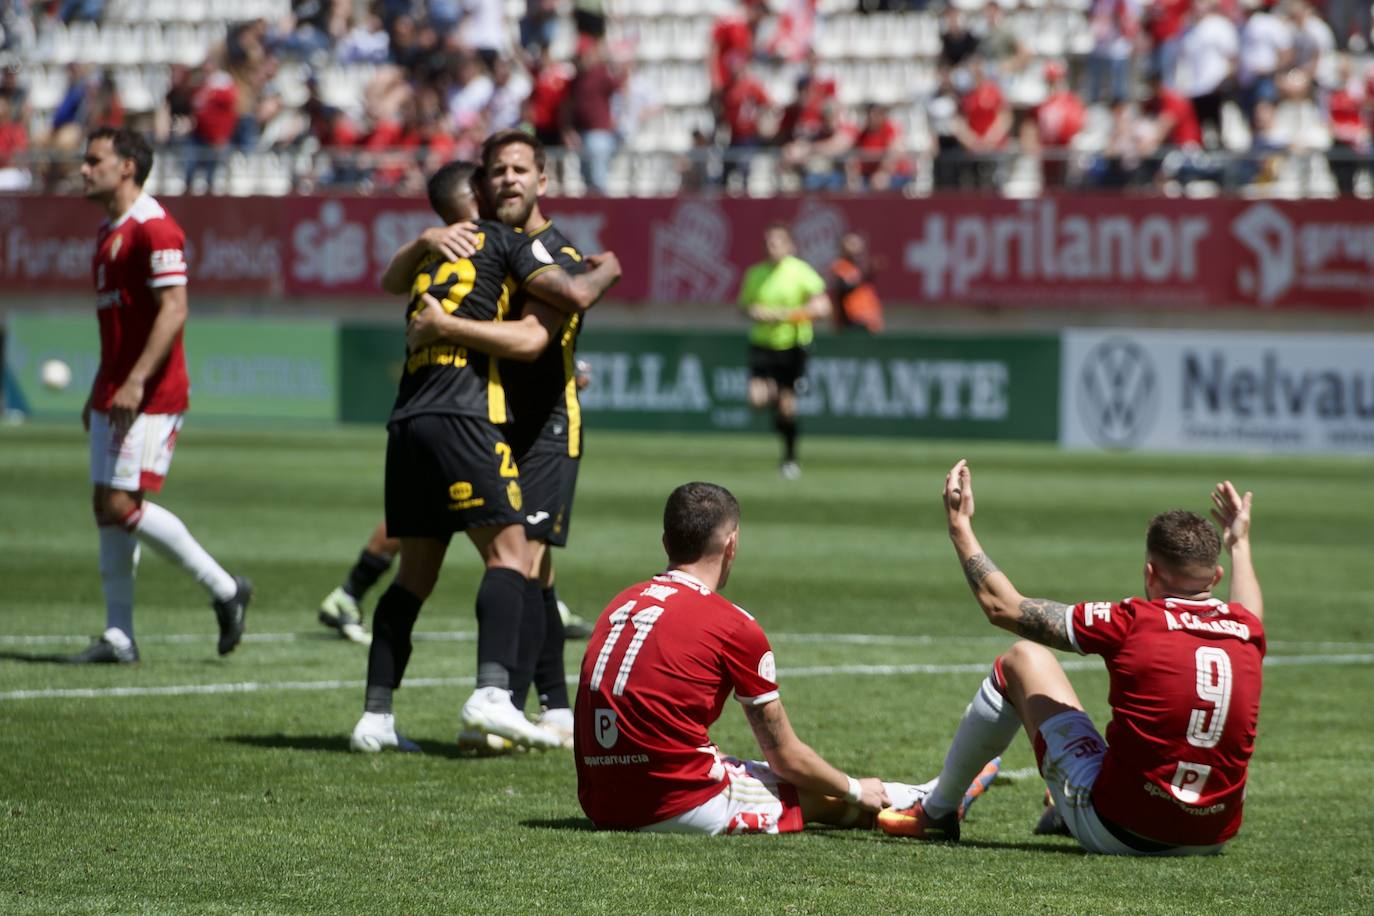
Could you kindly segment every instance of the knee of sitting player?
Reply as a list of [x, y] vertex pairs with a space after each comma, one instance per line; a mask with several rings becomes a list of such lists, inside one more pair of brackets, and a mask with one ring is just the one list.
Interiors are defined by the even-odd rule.
[[1006, 696], [1021, 713], [1023, 720], [1032, 720], [1037, 724], [1059, 712], [1082, 707], [1057, 658], [1048, 648], [1027, 640], [1017, 642], [1000, 657], [998, 667], [1005, 682]]

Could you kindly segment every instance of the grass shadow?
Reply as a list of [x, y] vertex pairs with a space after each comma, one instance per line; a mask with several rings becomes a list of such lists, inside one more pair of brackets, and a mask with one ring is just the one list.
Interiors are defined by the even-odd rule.
[[0, 660], [7, 660], [25, 663], [68, 664], [71, 654], [37, 653], [28, 653], [9, 651], [0, 651]]
[[936, 846], [946, 848], [964, 848], [988, 850], [1010, 850], [1039, 853], [1043, 852], [1084, 856], [1089, 855], [1081, 846], [1071, 842], [1036, 841], [1006, 842], [962, 839], [956, 843], [929, 843], [901, 838], [888, 838], [877, 835], [875, 831], [832, 826], [808, 824], [805, 833], [831, 840], [858, 842], [870, 842], [876, 838], [885, 842], [914, 844], [918, 847]]
[[271, 735], [230, 735], [219, 740], [266, 749], [350, 753], [348, 734], [316, 735], [287, 735], [278, 733]]
[[[237, 735], [227, 736], [219, 740], [265, 749], [339, 753], [354, 754], [349, 745], [349, 738], [346, 733], [327, 735], [289, 735], [278, 733], [269, 735]], [[458, 746], [451, 742], [432, 740], [416, 740], [421, 756], [469, 761], [493, 761], [509, 759], [515, 754], [484, 754]], [[387, 751], [388, 756], [410, 756], [392, 751]]]
[[578, 832], [597, 832], [597, 828], [590, 819], [583, 817], [570, 817], [566, 818], [540, 819], [527, 819], [520, 822], [521, 826], [530, 829], [563, 830]]

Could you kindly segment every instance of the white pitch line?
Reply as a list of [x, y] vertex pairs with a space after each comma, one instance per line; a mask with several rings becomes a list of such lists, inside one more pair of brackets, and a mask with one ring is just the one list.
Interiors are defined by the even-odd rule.
[[[144, 687], [80, 688], [60, 688], [12, 691], [0, 693], [0, 701], [12, 701], [42, 699], [81, 699], [203, 695], [281, 691], [310, 691], [364, 688], [364, 682], [357, 680], [325, 680], [321, 681], [247, 682], [196, 685], [175, 685]], [[779, 679], [843, 675], [858, 676], [882, 676], [921, 674], [936, 675], [986, 672], [987, 663], [969, 664], [848, 665], [787, 668], [778, 670]], [[1348, 664], [1374, 664], [1374, 654], [1283, 656], [1266, 658], [1264, 666], [1328, 666]], [[472, 675], [458, 677], [410, 679], [405, 682], [407, 687], [445, 687], [471, 685]], [[1093, 658], [1063, 661], [1063, 668], [1070, 671], [1101, 670], [1101, 663]], [[569, 676], [568, 683], [576, 683], [576, 677]]]
[[[875, 646], [934, 645], [945, 643], [980, 643], [1009, 644], [1013, 638], [1009, 635], [864, 634], [860, 633], [802, 633], [781, 632], [768, 634], [770, 641], [776, 643], [871, 645]], [[56, 634], [37, 635], [0, 635], [0, 646], [36, 646], [89, 643], [90, 635]], [[305, 632], [246, 633], [243, 642], [267, 644], [301, 641], [327, 643], [331, 641], [327, 632], [323, 629]], [[1271, 649], [1302, 648], [1306, 649], [1345, 650], [1374, 649], [1374, 642], [1338, 641], [1273, 640], [1268, 643]], [[194, 634], [150, 634], [137, 637], [139, 642], [145, 644], [183, 644], [208, 643], [215, 638], [211, 631]], [[411, 636], [416, 641], [461, 642], [476, 641], [476, 631], [417, 631]]]

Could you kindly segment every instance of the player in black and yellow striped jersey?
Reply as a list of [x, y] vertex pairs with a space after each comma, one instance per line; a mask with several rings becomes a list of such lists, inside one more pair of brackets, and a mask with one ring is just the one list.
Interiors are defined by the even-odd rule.
[[[399, 684], [411, 651], [410, 635], [421, 606], [434, 587], [451, 535], [462, 530], [470, 537], [487, 567], [476, 600], [479, 630], [477, 688], [462, 708], [463, 725], [531, 747], [557, 747], [560, 738], [530, 723], [510, 702], [510, 677], [516, 665], [528, 557], [522, 524], [523, 497], [513, 452], [498, 425], [509, 418], [499, 364], [485, 354], [462, 345], [432, 342], [407, 349], [405, 366], [388, 428], [386, 472], [386, 525], [390, 536], [400, 539], [400, 570], [377, 607], [369, 659], [365, 710], [352, 735], [351, 747], [365, 752], [409, 745], [395, 733], [391, 691]], [[538, 239], [521, 235], [497, 221], [479, 220], [468, 256], [455, 259], [431, 254], [416, 242], [396, 254], [383, 283], [394, 290], [395, 272], [411, 272], [407, 322], [424, 306], [484, 323], [498, 323], [508, 314], [512, 292], [523, 287], [571, 312], [587, 307], [620, 276], [613, 257], [575, 278], [559, 268]], [[477, 216], [472, 163], [453, 163], [438, 170], [429, 183], [430, 202], [440, 217], [450, 224]]]
[[[520, 663], [512, 683], [515, 704], [519, 708], [533, 679], [543, 710], [539, 723], [572, 736], [563, 657], [564, 625], [555, 588], [551, 546], [566, 546], [582, 445], [581, 412], [578, 394], [575, 348], [586, 315], [559, 311], [533, 296], [517, 297], [509, 324], [498, 326], [469, 321], [431, 309], [410, 326], [412, 339], [439, 339], [479, 346], [503, 357], [502, 371], [514, 420], [505, 430], [520, 463], [525, 497], [525, 530], [530, 543], [531, 562], [521, 640]], [[543, 148], [535, 138], [521, 131], [495, 133], [483, 146], [485, 188], [493, 211], [503, 223], [518, 227], [540, 242], [569, 274], [599, 263], [601, 255], [585, 256], [543, 216], [538, 202], [546, 187]], [[544, 345], [534, 353], [527, 344], [536, 339]], [[530, 332], [522, 338], [515, 337], [520, 325]]]

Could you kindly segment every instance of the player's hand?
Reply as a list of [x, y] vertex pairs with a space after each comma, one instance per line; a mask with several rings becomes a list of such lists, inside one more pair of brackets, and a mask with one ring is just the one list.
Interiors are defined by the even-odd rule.
[[753, 321], [758, 322], [771, 322], [779, 320], [779, 317], [775, 311], [769, 307], [759, 304], [755, 304], [748, 307], [746, 311], [747, 316]]
[[92, 407], [92, 397], [88, 395], [81, 412], [81, 420], [84, 431], [89, 433], [90, 429], [90, 422]]
[[971, 480], [971, 472], [965, 459], [960, 459], [947, 475], [943, 492], [943, 498], [948, 524], [952, 527], [970, 522], [974, 514], [974, 498]]
[[1229, 480], [1217, 484], [1210, 498], [1214, 507], [1210, 514], [1221, 527], [1224, 547], [1229, 551], [1238, 543], [1248, 540], [1253, 492], [1248, 491], [1241, 495]]
[[423, 293], [422, 298], [423, 306], [413, 314], [407, 325], [406, 332], [407, 349], [414, 352], [440, 340], [440, 323], [446, 314], [438, 301], [428, 293]]
[[859, 807], [872, 813], [876, 813], [889, 806], [891, 802], [880, 779], [875, 776], [858, 780], [862, 791]]
[[607, 251], [599, 254], [587, 255], [586, 262], [590, 269], [598, 269], [606, 265], [605, 269], [611, 274], [611, 285], [619, 281], [622, 275], [622, 268], [617, 256], [613, 251]]
[[443, 257], [448, 261], [456, 261], [469, 257], [478, 250], [477, 228], [475, 223], [465, 221], [446, 226], [427, 229], [420, 236], [422, 242], [428, 250]]
[[109, 415], [112, 426], [119, 430], [127, 430], [133, 423], [141, 407], [144, 395], [144, 383], [131, 377], [124, 382], [116, 392], [110, 406]]

